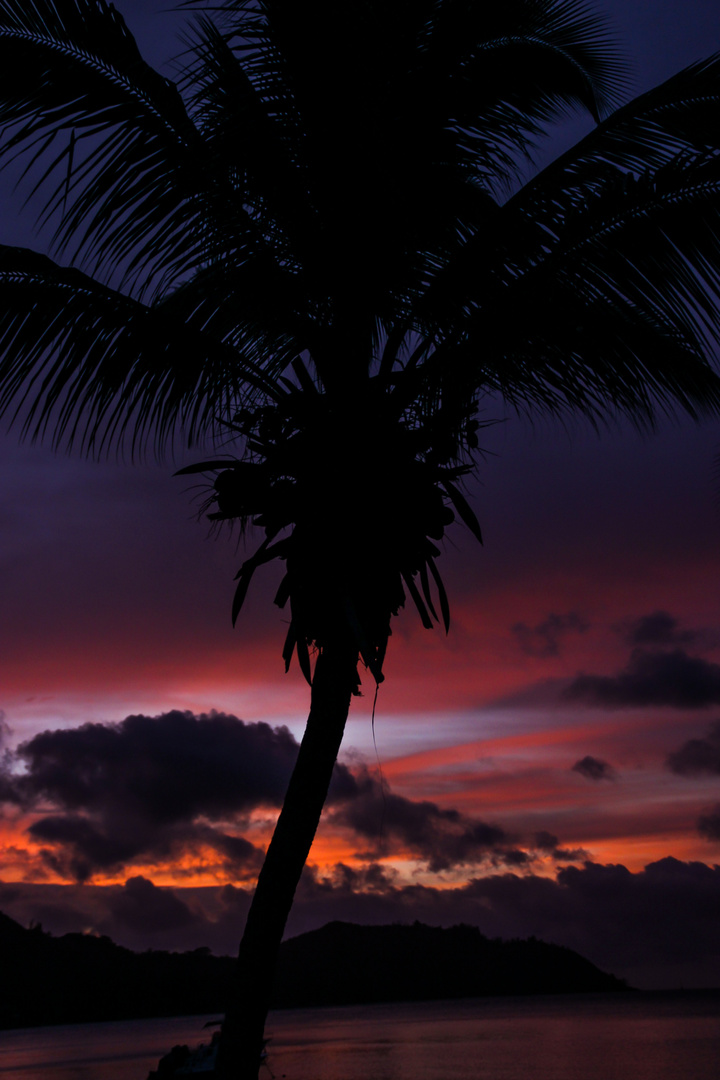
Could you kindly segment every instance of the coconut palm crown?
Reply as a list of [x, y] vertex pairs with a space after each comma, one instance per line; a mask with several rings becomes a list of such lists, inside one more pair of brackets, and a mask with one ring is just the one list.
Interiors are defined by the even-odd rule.
[[[719, 326], [716, 302], [720, 278], [720, 57], [699, 62], [624, 106], [624, 75], [604, 24], [580, 0], [234, 0], [193, 7], [173, 83], [145, 63], [121, 15], [105, 0], [0, 0], [0, 161], [10, 165], [35, 206], [47, 253], [0, 246], [0, 411], [16, 419], [24, 434], [101, 452], [124, 443], [134, 450], [220, 442], [216, 458], [189, 467], [214, 477], [207, 509], [215, 519], [255, 523], [266, 537], [240, 570], [232, 617], [237, 617], [255, 568], [276, 557], [287, 569], [275, 601], [292, 609], [284, 661], [296, 653], [314, 692], [308, 741], [291, 786], [293, 827], [306, 814], [303, 839], [273, 840], [246, 932], [245, 971], [261, 984], [260, 967], [278, 939], [319, 818], [361, 660], [379, 682], [392, 619], [409, 595], [425, 624], [450, 617], [437, 563], [443, 536], [457, 515], [479, 538], [479, 525], [462, 492], [462, 478], [474, 467], [480, 397], [492, 394], [519, 411], [580, 412], [595, 422], [622, 415], [644, 425], [675, 409], [694, 415], [720, 408], [720, 381], [713, 362]], [[531, 164], [548, 131], [573, 110], [588, 116], [589, 135], [541, 170]], [[243, 1036], [251, 1051], [224, 1051], [222, 1075], [256, 1075], [266, 999]], [[275, 904], [273, 930], [257, 928]], [[312, 787], [313, 808], [300, 807]]]

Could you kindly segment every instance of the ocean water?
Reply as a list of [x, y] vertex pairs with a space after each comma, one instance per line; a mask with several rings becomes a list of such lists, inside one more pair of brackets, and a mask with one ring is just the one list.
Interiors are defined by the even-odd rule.
[[[659, 1080], [716, 1080], [720, 1074], [720, 994], [709, 993], [558, 996], [538, 998], [494, 998], [424, 1003], [278, 1011], [269, 1018], [269, 1060], [261, 1075], [288, 1080], [528, 1080]], [[202, 1027], [207, 1017], [180, 1018], [52, 1027], [0, 1032], [0, 1080], [144, 1080], [161, 1055], [177, 1042], [192, 1045], [209, 1037]]]

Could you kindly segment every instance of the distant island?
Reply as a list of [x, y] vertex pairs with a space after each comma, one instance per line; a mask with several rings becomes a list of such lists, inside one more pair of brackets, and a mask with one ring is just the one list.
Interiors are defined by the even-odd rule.
[[524, 940], [487, 939], [476, 927], [461, 925], [446, 929], [420, 924], [373, 926], [336, 922], [283, 942], [275, 985], [275, 1005], [281, 1007], [443, 999], [468, 997], [626, 991], [626, 982], [602, 971], [575, 951], [532, 938]]
[[[277, 1008], [486, 996], [627, 991], [626, 982], [604, 972], [575, 952], [534, 939], [505, 941], [485, 937], [476, 927], [462, 926], [444, 929], [420, 925], [363, 926], [335, 921], [322, 928], [285, 941], [281, 948], [273, 1005]], [[230, 993], [235, 964], [233, 957], [215, 957], [207, 948], [181, 953], [154, 951], [136, 953], [115, 944], [110, 938], [77, 933], [55, 937], [38, 927], [27, 929], [0, 912], [0, 962], [4, 977], [0, 986], [0, 1028], [213, 1013], [221, 1015]]]

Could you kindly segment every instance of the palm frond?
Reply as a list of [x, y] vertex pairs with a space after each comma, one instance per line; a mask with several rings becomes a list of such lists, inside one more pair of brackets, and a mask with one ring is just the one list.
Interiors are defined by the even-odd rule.
[[510, 201], [530, 215], [535, 200], [546, 205], [549, 193], [562, 190], [584, 199], [598, 187], [602, 190], [610, 175], [624, 174], [643, 175], [660, 169], [688, 151], [694, 154], [716, 151], [720, 84], [720, 53], [691, 65], [617, 110], [580, 141], [543, 170]]
[[424, 52], [423, 76], [442, 92], [442, 107], [451, 119], [458, 136], [467, 143], [471, 157], [484, 161], [491, 184], [497, 185], [498, 164], [508, 178], [516, 177], [534, 141], [546, 136], [547, 126], [576, 108], [589, 112], [596, 120], [618, 100], [625, 83], [623, 67], [603, 19], [589, 13], [585, 3], [538, 0], [512, 0], [504, 5], [467, 4], [457, 0], [437, 4]]
[[[207, 16], [197, 20], [194, 32], [189, 36], [190, 60], [186, 63], [181, 84], [187, 95], [191, 113], [202, 134], [212, 159], [232, 181], [232, 201], [244, 207], [250, 207], [254, 226], [280, 261], [299, 263], [312, 247], [317, 221], [308, 200], [308, 188], [299, 154], [303, 131], [298, 123], [291, 139], [285, 123], [279, 122], [273, 97], [252, 78], [217, 26]], [[220, 204], [216, 242], [222, 248], [229, 243], [224, 237], [232, 236], [232, 209]]]
[[656, 410], [676, 407], [694, 414], [705, 406], [716, 410], [718, 377], [712, 363], [720, 336], [720, 168], [715, 133], [720, 122], [720, 57], [686, 70], [616, 113], [507, 202], [447, 266], [441, 269], [416, 310], [426, 326], [453, 326], [426, 373], [434, 379], [451, 343], [459, 345], [467, 366], [463, 378], [507, 393], [513, 401], [584, 409], [597, 419], [604, 411], [623, 411], [641, 422], [651, 420]]
[[180, 322], [186, 320], [202, 329], [209, 339], [236, 348], [265, 372], [268, 379], [277, 379], [295, 357], [314, 343], [313, 301], [303, 293], [303, 279], [280, 267], [261, 250], [258, 254], [248, 252], [245, 259], [236, 262], [230, 259], [214, 262], [200, 270], [190, 279], [155, 304]]
[[201, 142], [175, 86], [145, 63], [131, 34], [119, 13], [105, 0], [0, 0], [0, 122], [5, 130], [1, 151], [6, 161], [22, 156], [28, 178], [43, 194], [40, 222], [54, 229], [54, 242], [59, 250], [67, 249], [97, 271], [116, 272], [118, 260], [132, 259], [126, 273], [147, 281], [169, 264], [194, 265], [198, 259], [198, 214], [188, 200], [197, 186], [196, 174], [202, 160]]
[[150, 307], [97, 283], [77, 269], [59, 267], [48, 258], [24, 249], [0, 247], [0, 413], [10, 413], [22, 426], [23, 434], [38, 437], [51, 431], [54, 444], [79, 442], [88, 452], [97, 453], [124, 441], [137, 451], [150, 441], [159, 452], [179, 434], [190, 444], [202, 438], [244, 401], [271, 399], [276, 393], [274, 383], [252, 360], [206, 333], [202, 320], [186, 310], [182, 320], [171, 304]]

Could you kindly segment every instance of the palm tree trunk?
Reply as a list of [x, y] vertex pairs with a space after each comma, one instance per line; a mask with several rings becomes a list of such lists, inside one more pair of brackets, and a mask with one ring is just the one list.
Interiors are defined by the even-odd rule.
[[222, 1027], [217, 1072], [225, 1080], [257, 1080], [266, 1018], [269, 1007], [278, 951], [297, 886], [316, 832], [342, 739], [356, 677], [357, 647], [344, 638], [324, 647], [317, 659], [312, 685], [311, 706], [306, 728], [290, 783], [258, 881], [240, 946], [234, 993]]

